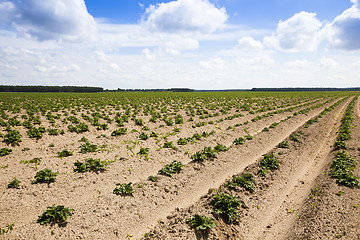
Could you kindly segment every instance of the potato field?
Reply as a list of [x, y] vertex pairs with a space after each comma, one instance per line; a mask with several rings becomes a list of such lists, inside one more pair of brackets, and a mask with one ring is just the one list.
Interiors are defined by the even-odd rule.
[[0, 93], [0, 239], [143, 239], [337, 239], [360, 239], [360, 192], [358, 178], [360, 174], [360, 105], [358, 92], [207, 92], [203, 93], [143, 92], [107, 92], [103, 93]]

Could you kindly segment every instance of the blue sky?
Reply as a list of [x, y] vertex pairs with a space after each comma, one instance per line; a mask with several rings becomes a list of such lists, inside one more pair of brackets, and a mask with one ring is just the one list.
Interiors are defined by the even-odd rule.
[[199, 89], [216, 89], [266, 87], [349, 87], [360, 86], [358, 79], [360, 73], [360, 12], [357, 0], [179, 0], [165, 1], [101, 0], [44, 0], [0, 0], [0, 84], [101, 86], [107, 89], [126, 88], [156, 88], [187, 87]]

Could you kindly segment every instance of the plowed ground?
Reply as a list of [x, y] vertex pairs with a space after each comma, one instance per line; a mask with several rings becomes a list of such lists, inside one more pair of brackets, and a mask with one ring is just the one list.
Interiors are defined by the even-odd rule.
[[[172, 149], [160, 149], [155, 141], [142, 141], [130, 151], [125, 146], [124, 141], [137, 138], [138, 133], [130, 133], [125, 136], [96, 138], [95, 132], [80, 134], [68, 134], [56, 137], [56, 148], [51, 150], [46, 146], [55, 140], [50, 136], [46, 136], [39, 140], [27, 139], [10, 155], [2, 158], [2, 165], [9, 164], [8, 168], [1, 169], [0, 227], [15, 221], [15, 229], [4, 235], [5, 239], [199, 239], [303, 239], [313, 235], [315, 239], [325, 239], [318, 234], [326, 228], [318, 227], [318, 233], [313, 225], [320, 221], [322, 226], [326, 227], [328, 209], [323, 210], [322, 206], [335, 205], [333, 213], [328, 219], [332, 228], [335, 223], [332, 219], [338, 216], [335, 208], [344, 213], [344, 223], [333, 233], [332, 238], [341, 232], [359, 234], [358, 230], [350, 231], [349, 220], [355, 227], [358, 210], [358, 189], [350, 190], [344, 189], [345, 194], [340, 197], [332, 193], [343, 189], [336, 185], [334, 180], [322, 174], [331, 160], [331, 150], [341, 118], [351, 98], [348, 98], [308, 128], [302, 127], [306, 122], [340, 99], [334, 100], [304, 114], [293, 116], [293, 112], [287, 112], [271, 116], [255, 122], [250, 121], [255, 115], [249, 115], [230, 121], [194, 129], [188, 123], [183, 125], [180, 133], [174, 136], [169, 136], [168, 141], [175, 141], [180, 137], [190, 136], [196, 132], [216, 130], [216, 134], [184, 146], [179, 146], [179, 152]], [[56, 157], [56, 152], [66, 148], [78, 152], [80, 143], [76, 142], [83, 136], [99, 145], [108, 145], [105, 151], [85, 154], [80, 157], [92, 157], [115, 160], [104, 173], [76, 173], [72, 172], [74, 161], [81, 160], [78, 155], [61, 159]], [[240, 213], [240, 219], [234, 223], [226, 223], [214, 211], [210, 202], [213, 194], [219, 191], [228, 192], [240, 198], [243, 203]], [[36, 222], [39, 215], [49, 206], [54, 204], [66, 206], [75, 209], [73, 216], [63, 225], [54, 225], [42, 226]], [[233, 176], [248, 171], [255, 176], [257, 183], [256, 189], [253, 193], [240, 189], [230, 190], [221, 186]], [[206, 146], [214, 146], [220, 143], [231, 148], [227, 152], [219, 153], [216, 159], [201, 163], [191, 162], [190, 156]], [[195, 231], [184, 221], [195, 213], [213, 217], [218, 226], [207, 233]], [[280, 169], [270, 172], [264, 177], [260, 177], [257, 173], [262, 155], [268, 153], [275, 153], [280, 163]], [[147, 181], [148, 176], [157, 174], [158, 169], [174, 160], [180, 161], [187, 165], [181, 172], [170, 177], [158, 175], [158, 182]], [[31, 181], [38, 169], [49, 168], [60, 173], [55, 183], [33, 185]], [[134, 182], [135, 196], [116, 196], [112, 192], [118, 182]], [[322, 192], [328, 191], [326, 197], [318, 196], [312, 199], [318, 201], [315, 216], [313, 204], [308, 201], [310, 190], [315, 186], [324, 185]], [[358, 127], [359, 117], [356, 124], [350, 146], [354, 158], [360, 158], [357, 144], [360, 137]], [[255, 138], [242, 145], [232, 145], [233, 139], [245, 135], [244, 128]], [[20, 160], [29, 160], [34, 157], [42, 157], [42, 163], [35, 169], [20, 163]], [[7, 184], [14, 175], [23, 183], [21, 189], [6, 189]], [[136, 155], [140, 147], [150, 147], [149, 159]], [[225, 130], [229, 125], [247, 121], [251, 122], [231, 130]], [[275, 122], [281, 122], [278, 126], [265, 133], [261, 130]], [[300, 142], [290, 141], [289, 136], [294, 132], [299, 133]], [[284, 140], [288, 140], [289, 148], [281, 149], [276, 146]], [[21, 149], [26, 146], [31, 146], [31, 150], [22, 153]], [[353, 213], [353, 218], [347, 219], [346, 212]], [[169, 132], [170, 128], [164, 127], [158, 131]], [[356, 109], [359, 116], [359, 104], [357, 100]], [[106, 135], [111, 135], [111, 128]]]

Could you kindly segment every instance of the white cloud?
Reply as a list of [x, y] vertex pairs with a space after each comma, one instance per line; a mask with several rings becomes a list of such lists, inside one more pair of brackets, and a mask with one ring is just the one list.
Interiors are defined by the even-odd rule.
[[225, 8], [217, 8], [207, 0], [179, 0], [155, 5], [151, 5], [146, 9], [146, 13], [143, 17], [143, 23], [151, 30], [163, 32], [192, 32], [211, 33], [216, 31], [225, 27], [225, 23], [228, 18]]
[[292, 17], [285, 21], [279, 21], [277, 28], [276, 33], [270, 36], [264, 38], [264, 43], [266, 46], [282, 50], [293, 51], [315, 51], [319, 43], [319, 31], [322, 25], [320, 21], [316, 17], [316, 13], [310, 13], [302, 11], [302, 12], [296, 14]]
[[360, 49], [360, 11], [357, 0], [350, 1], [355, 4], [352, 7], [346, 10], [340, 15], [336, 17], [332, 23], [327, 24], [324, 28], [322, 32], [323, 37], [329, 41], [331, 47], [346, 50], [356, 50]]
[[339, 65], [334, 59], [325, 57], [320, 59], [319, 64], [320, 69], [325, 70], [337, 70], [339, 67]]
[[252, 37], [242, 37], [238, 42], [237, 48], [247, 50], [261, 50], [262, 48], [262, 43], [259, 41], [254, 40]]
[[222, 58], [218, 57], [215, 57], [206, 61], [200, 61], [199, 64], [200, 67], [206, 70], [223, 69], [225, 68], [226, 64], [226, 63]]
[[312, 64], [307, 60], [302, 59], [304, 60], [297, 59], [299, 60], [294, 60], [286, 62], [284, 62], [284, 66], [288, 68], [292, 68], [300, 70], [303, 70], [309, 67]]
[[0, 16], [1, 23], [9, 28], [13, 28], [20, 35], [31, 37], [41, 40], [47, 40], [51, 39], [74, 42], [81, 40], [88, 39], [93, 36], [96, 31], [96, 25], [92, 17], [87, 11], [84, 0], [48, 0], [44, 1], [40, 0], [28, 0], [24, 1], [20, 0], [10, 0], [0, 2]]

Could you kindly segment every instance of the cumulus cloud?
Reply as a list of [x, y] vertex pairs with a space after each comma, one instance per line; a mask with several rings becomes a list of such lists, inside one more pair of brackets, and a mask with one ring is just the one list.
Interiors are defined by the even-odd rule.
[[329, 41], [330, 46], [336, 48], [346, 50], [356, 50], [360, 49], [360, 11], [357, 0], [351, 0], [353, 6], [345, 11], [340, 15], [336, 17], [332, 23], [327, 24], [324, 28], [322, 32], [323, 37]]
[[143, 17], [143, 22], [150, 30], [164, 32], [192, 32], [211, 33], [223, 28], [228, 18], [225, 8], [217, 8], [207, 0], [179, 0], [155, 5], [151, 5], [146, 9], [146, 13]]
[[292, 17], [285, 21], [279, 21], [277, 28], [276, 33], [270, 36], [264, 38], [264, 43], [266, 46], [276, 48], [281, 50], [296, 51], [315, 51], [319, 43], [319, 32], [321, 28], [322, 24], [316, 17], [316, 13], [310, 13], [302, 11], [302, 12], [296, 14]]
[[64, 0], [60, 1], [56, 0], [48, 0], [44, 1], [40, 0], [28, 0], [24, 1], [20, 0], [2, 0], [0, 3], [0, 18], [1, 24], [7, 28], [13, 28], [20, 34], [28, 36], [41, 40], [47, 40], [51, 39], [67, 41], [78, 41], [92, 37], [96, 30], [96, 25], [94, 19], [87, 11], [84, 0]]
[[261, 50], [262, 48], [262, 43], [259, 41], [254, 40], [252, 37], [242, 37], [238, 42], [237, 48], [247, 50]]

